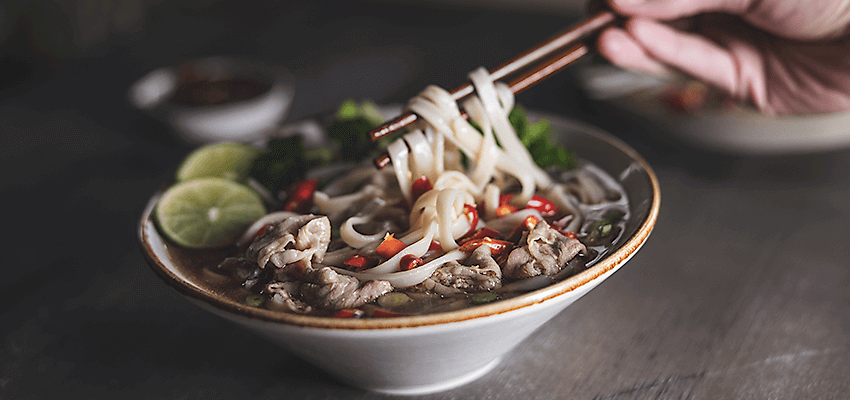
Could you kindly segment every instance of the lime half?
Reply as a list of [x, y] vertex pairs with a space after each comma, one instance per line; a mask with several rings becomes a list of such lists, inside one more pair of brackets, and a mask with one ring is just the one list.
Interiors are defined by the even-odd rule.
[[204, 178], [176, 184], [168, 189], [160, 199], [154, 211], [154, 217], [162, 234], [172, 241], [182, 246], [192, 248], [209, 248], [226, 246], [234, 243], [248, 226], [267, 213], [262, 200], [256, 192], [245, 186], [222, 178]]
[[247, 144], [224, 142], [200, 147], [189, 154], [177, 170], [176, 179], [179, 182], [192, 180], [200, 178], [215, 177], [238, 182], [246, 182], [253, 163], [261, 153], [260, 150]]

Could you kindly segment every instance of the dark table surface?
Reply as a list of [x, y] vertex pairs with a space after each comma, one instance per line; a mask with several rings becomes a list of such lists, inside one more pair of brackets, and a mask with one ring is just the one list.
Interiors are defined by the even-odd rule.
[[[344, 98], [367, 98], [386, 103], [403, 102], [431, 82], [452, 89], [476, 66], [492, 67], [569, 25], [579, 16], [506, 9], [491, 10], [417, 6], [410, 2], [316, 2], [244, 3], [224, 1], [197, 8], [166, 7], [137, 34], [98, 55], [66, 60], [22, 83], [7, 84], [0, 101], [3, 245], [0, 313], [0, 399], [52, 398], [223, 398], [376, 399], [389, 397], [346, 386], [284, 351], [188, 303], [156, 277], [145, 264], [136, 240], [137, 219], [149, 196], [166, 181], [189, 146], [178, 141], [166, 127], [130, 108], [124, 99], [128, 85], [147, 71], [193, 57], [214, 54], [243, 55], [280, 63], [299, 79], [292, 119], [332, 109]], [[847, 398], [850, 387], [850, 207], [850, 152], [843, 150], [819, 154], [755, 157], [716, 154], [657, 138], [583, 99], [569, 70], [517, 97], [529, 108], [589, 121], [611, 131], [641, 152], [655, 169], [662, 187], [662, 209], [654, 232], [645, 246], [624, 268], [523, 342], [491, 374], [466, 386], [423, 398], [446, 399], [594, 398], [601, 399], [812, 399]]]

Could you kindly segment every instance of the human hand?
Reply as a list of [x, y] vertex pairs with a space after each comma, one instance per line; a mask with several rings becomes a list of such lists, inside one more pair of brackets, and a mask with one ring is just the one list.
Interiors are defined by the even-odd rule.
[[850, 3], [843, 0], [820, 0], [817, 4], [798, 0], [607, 0], [612, 10], [628, 18], [622, 28], [610, 28], [601, 33], [597, 43], [599, 52], [613, 63], [626, 68], [657, 74], [665, 74], [677, 70], [725, 91], [734, 98], [751, 101], [758, 109], [771, 114], [795, 114], [820, 113], [850, 110]]

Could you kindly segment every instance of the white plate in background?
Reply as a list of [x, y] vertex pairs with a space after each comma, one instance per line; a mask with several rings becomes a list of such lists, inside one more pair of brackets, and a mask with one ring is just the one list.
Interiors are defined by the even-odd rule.
[[719, 152], [744, 155], [773, 155], [811, 153], [837, 150], [850, 147], [850, 112], [808, 115], [776, 116], [767, 115], [747, 106], [740, 106], [729, 110], [712, 102], [691, 113], [677, 112], [663, 100], [671, 81], [624, 70], [608, 65], [587, 66], [579, 71], [582, 85], [588, 97], [611, 106], [625, 118], [648, 132], [665, 136], [692, 145]]

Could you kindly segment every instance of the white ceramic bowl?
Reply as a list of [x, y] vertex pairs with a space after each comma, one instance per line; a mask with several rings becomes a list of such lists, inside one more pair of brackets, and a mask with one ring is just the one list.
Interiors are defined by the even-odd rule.
[[[280, 67], [245, 59], [226, 57], [209, 57], [188, 61], [177, 66], [159, 68], [142, 77], [131, 86], [128, 92], [129, 101], [135, 107], [171, 126], [183, 140], [196, 144], [223, 141], [249, 142], [259, 139], [278, 127], [288, 113], [294, 94], [294, 80], [289, 72]], [[235, 77], [248, 78], [269, 86], [269, 89], [257, 96], [244, 100], [212, 105], [182, 105], [169, 101], [181, 82], [181, 70], [188, 64], [200, 75], [221, 78]]]
[[621, 241], [603, 258], [590, 268], [559, 283], [513, 298], [463, 310], [429, 315], [390, 318], [358, 319], [323, 318], [283, 313], [249, 307], [227, 299], [188, 280], [175, 265], [176, 260], [169, 255], [169, 244], [160, 237], [151, 218], [151, 211], [159, 195], [152, 198], [141, 219], [139, 233], [143, 251], [151, 267], [164, 281], [200, 307], [248, 329], [353, 385], [371, 390], [396, 394], [419, 394], [444, 390], [469, 382], [487, 373], [507, 353], [544, 323], [609, 277], [629, 260], [648, 238], [656, 220], [660, 204], [659, 185], [653, 172], [640, 155], [616, 138], [587, 125], [553, 117], [549, 117], [560, 141], [620, 180], [630, 198], [632, 220], [628, 222]]

